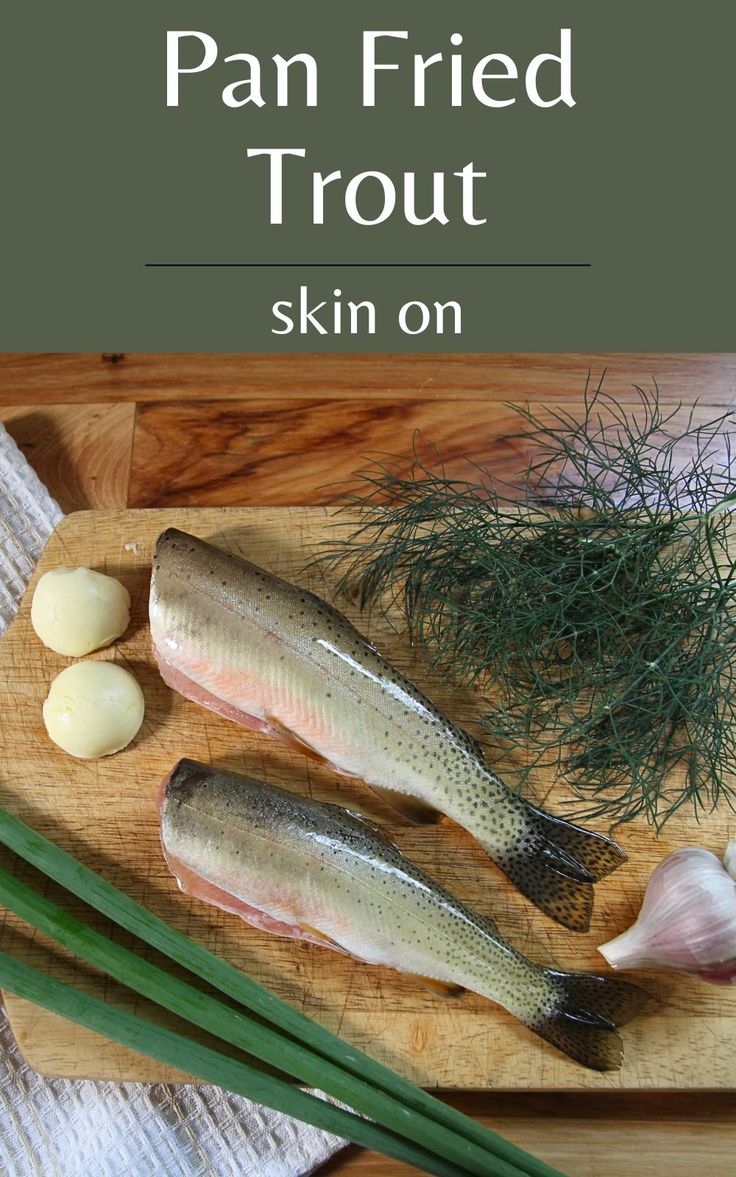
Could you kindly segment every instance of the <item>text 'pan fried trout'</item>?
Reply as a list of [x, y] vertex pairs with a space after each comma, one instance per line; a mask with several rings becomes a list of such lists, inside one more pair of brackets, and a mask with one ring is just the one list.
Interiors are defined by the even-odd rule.
[[340, 773], [359, 778], [387, 794], [391, 803], [416, 820], [418, 812], [441, 811], [471, 833], [523, 894], [554, 919], [572, 930], [587, 930], [593, 905], [593, 883], [620, 865], [626, 857], [616, 843], [545, 812], [512, 793], [488, 767], [476, 742], [440, 712], [413, 684], [387, 662], [338, 611], [314, 595], [196, 537], [171, 528], [159, 536], [154, 553], [150, 603], [150, 621], [154, 649], [164, 681], [185, 696], [245, 726], [275, 734], [307, 754], [319, 757]]
[[505, 941], [492, 921], [474, 913], [415, 866], [364, 819], [336, 805], [319, 803], [264, 783], [182, 759], [163, 784], [161, 798], [161, 838], [168, 864], [183, 890], [238, 915], [260, 929], [341, 950], [365, 962], [406, 972], [434, 991], [450, 996], [469, 989], [501, 1005], [527, 1027], [581, 1064], [601, 1071], [620, 1067], [623, 1047], [615, 1028], [632, 1019], [649, 1000], [644, 992], [627, 982], [594, 974], [565, 973], [535, 965]]

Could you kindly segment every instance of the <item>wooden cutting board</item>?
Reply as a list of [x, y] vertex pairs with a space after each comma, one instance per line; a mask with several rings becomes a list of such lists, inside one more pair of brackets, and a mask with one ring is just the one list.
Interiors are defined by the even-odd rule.
[[[413, 860], [474, 908], [494, 916], [509, 939], [528, 952], [570, 969], [606, 968], [595, 947], [628, 926], [638, 912], [646, 881], [657, 862], [674, 847], [692, 842], [720, 853], [736, 832], [736, 817], [725, 808], [699, 825], [683, 815], [658, 840], [645, 824], [624, 826], [618, 833], [630, 861], [596, 887], [596, 908], [590, 933], [579, 936], [556, 926], [520, 897], [467, 834], [446, 820], [434, 828], [409, 826], [363, 785], [337, 776], [270, 739], [241, 729], [172, 693], [159, 678], [149, 647], [147, 601], [152, 544], [162, 529], [175, 524], [329, 597], [332, 589], [323, 572], [305, 571], [306, 562], [335, 525], [334, 514], [323, 507], [86, 512], [66, 517], [50, 540], [15, 621], [0, 645], [0, 802], [159, 914], [330, 1028], [424, 1086], [542, 1090], [736, 1088], [736, 987], [722, 988], [661, 972], [638, 977], [662, 1002], [657, 1013], [624, 1029], [625, 1065], [617, 1074], [598, 1075], [573, 1064], [479, 995], [442, 1001], [391, 970], [367, 966], [316, 946], [271, 937], [179, 892], [163, 861], [159, 845], [156, 798], [161, 777], [185, 754], [368, 812]], [[70, 661], [42, 647], [30, 626], [30, 601], [37, 576], [60, 564], [89, 566], [119, 577], [132, 594], [132, 623], [122, 641], [93, 657], [116, 661], [134, 671], [146, 696], [146, 720], [134, 744], [118, 755], [91, 763], [71, 759], [47, 739], [40, 710], [52, 678]], [[7, 994], [7, 1013], [29, 1064], [44, 1074], [155, 1080], [182, 1076]], [[339, 607], [461, 725], [478, 732], [479, 700], [430, 675], [401, 632], [400, 617], [392, 624], [377, 615], [361, 617], [344, 598]], [[0, 929], [0, 946], [110, 999], [146, 1013], [146, 1004], [97, 976], [7, 915]], [[563, 794], [540, 781], [538, 798], [552, 809], [566, 801]]]

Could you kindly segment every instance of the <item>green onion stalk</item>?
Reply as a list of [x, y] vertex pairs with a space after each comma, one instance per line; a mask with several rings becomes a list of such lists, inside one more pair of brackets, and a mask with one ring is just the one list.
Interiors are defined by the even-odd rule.
[[[217, 956], [180, 933], [11, 814], [0, 809], [0, 841], [80, 899], [238, 1003], [239, 1010], [149, 962], [85, 924], [0, 867], [0, 903], [81, 958], [166, 1009], [291, 1078], [319, 1089], [353, 1109], [345, 1110], [241, 1061], [99, 1000], [0, 953], [0, 986], [161, 1061], [431, 1173], [445, 1174], [487, 1174], [491, 1177], [560, 1177], [558, 1172], [402, 1078], [299, 1012]], [[267, 1024], [255, 1020], [243, 1010], [259, 1015]]]

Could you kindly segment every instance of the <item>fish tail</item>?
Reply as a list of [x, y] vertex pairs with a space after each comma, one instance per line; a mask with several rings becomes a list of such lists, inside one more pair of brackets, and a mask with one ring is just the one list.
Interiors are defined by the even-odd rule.
[[526, 804], [527, 830], [517, 845], [495, 859], [520, 891], [550, 917], [571, 930], [585, 931], [589, 928], [593, 905], [593, 883], [613, 870], [627, 859], [619, 846], [608, 837], [590, 832], [565, 820], [546, 813], [535, 806]]
[[653, 1004], [651, 996], [637, 986], [620, 979], [593, 974], [567, 973], [549, 969], [544, 972], [552, 984], [553, 1004], [543, 1016], [535, 1020], [525, 1019], [526, 1024], [539, 1036], [579, 1063], [594, 1070], [605, 1071], [620, 1069], [623, 1056], [622, 1041], [616, 1030]]
[[562, 848], [585, 869], [593, 881], [597, 881], [609, 874], [626, 861], [627, 856], [620, 846], [609, 837], [589, 831], [562, 818], [552, 815], [527, 802], [528, 810], [547, 838]]

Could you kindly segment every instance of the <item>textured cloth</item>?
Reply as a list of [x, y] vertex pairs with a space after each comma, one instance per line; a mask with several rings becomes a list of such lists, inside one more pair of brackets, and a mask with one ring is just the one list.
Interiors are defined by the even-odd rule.
[[[310, 1173], [344, 1144], [337, 1138], [211, 1086], [123, 1083], [45, 1079], [33, 1072], [22, 1059], [0, 1004], [0, 1173], [5, 1177], [261, 1177], [294, 1177]], [[0, 635], [10, 622], [43, 546], [62, 513], [0, 424]]]
[[51, 497], [2, 425], [0, 425], [0, 634], [4, 632], [11, 620], [41, 552], [52, 530], [63, 516], [58, 505]]

